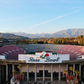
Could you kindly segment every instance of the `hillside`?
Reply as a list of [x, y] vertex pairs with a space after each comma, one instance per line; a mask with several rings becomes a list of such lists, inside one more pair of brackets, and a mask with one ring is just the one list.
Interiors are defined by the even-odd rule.
[[27, 37], [21, 36], [8, 33], [0, 33], [0, 38], [3, 39], [17, 39], [21, 40], [26, 39], [30, 39]]
[[30, 34], [22, 32], [16, 32], [12, 34], [28, 37], [31, 38], [40, 38], [44, 37], [42, 38], [53, 37], [75, 37], [80, 35], [84, 35], [84, 29], [66, 29], [68, 30], [64, 30], [50, 34], [49, 33], [45, 33], [37, 34], [39, 33], [35, 34]]

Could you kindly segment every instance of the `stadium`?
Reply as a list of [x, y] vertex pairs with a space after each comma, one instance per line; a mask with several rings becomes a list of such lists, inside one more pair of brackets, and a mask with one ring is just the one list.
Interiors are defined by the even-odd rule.
[[73, 73], [76, 69], [77, 70], [80, 72], [79, 77], [82, 82], [84, 82], [84, 48], [83, 46], [67, 45], [63, 45], [47, 44], [31, 44], [27, 45], [8, 45], [0, 47], [0, 83], [4, 84], [4, 80], [5, 82], [9, 82], [11, 78], [14, 71], [19, 71], [19, 68], [18, 70], [17, 66], [21, 65], [20, 70], [21, 74], [23, 71], [24, 73], [24, 80], [27, 81], [34, 80], [32, 81], [38, 82], [36, 81], [40, 80], [44, 81], [49, 80], [53, 81], [58, 80], [62, 80], [66, 79], [64, 77], [64, 71], [65, 69], [69, 70], [69, 67], [72, 66], [73, 68]]

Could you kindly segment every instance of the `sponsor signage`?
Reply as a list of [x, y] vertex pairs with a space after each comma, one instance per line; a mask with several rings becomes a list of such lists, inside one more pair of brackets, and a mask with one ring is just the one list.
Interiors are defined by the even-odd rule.
[[19, 54], [18, 59], [19, 60], [23, 60], [27, 62], [25, 63], [62, 63], [63, 60], [69, 60], [69, 55], [53, 55], [50, 53], [43, 52], [38, 54], [33, 55], [25, 54]]

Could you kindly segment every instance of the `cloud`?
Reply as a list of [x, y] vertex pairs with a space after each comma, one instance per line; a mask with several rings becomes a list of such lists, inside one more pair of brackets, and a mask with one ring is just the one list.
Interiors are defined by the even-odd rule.
[[58, 17], [45, 21], [42, 22], [38, 24], [36, 24], [30, 27], [31, 28], [32, 28], [36, 27], [40, 25], [49, 23], [61, 18], [65, 16], [58, 16]]
[[77, 10], [75, 10], [71, 12], [64, 15], [65, 16], [69, 16], [76, 13], [80, 11], [79, 9]]
[[29, 28], [32, 28], [45, 24], [55, 21], [62, 18], [66, 16], [69, 16], [75, 13], [79, 12], [79, 10], [74, 10], [76, 11], [73, 11], [64, 15], [60, 16], [58, 16], [55, 18], [45, 21], [41, 22], [41, 23], [30, 26]]

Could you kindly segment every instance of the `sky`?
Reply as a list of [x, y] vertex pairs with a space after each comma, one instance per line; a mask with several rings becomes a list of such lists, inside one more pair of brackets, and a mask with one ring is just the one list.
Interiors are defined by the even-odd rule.
[[17, 32], [34, 33], [52, 33], [57, 32], [61, 30], [70, 29], [75, 29], [73, 28], [77, 29], [81, 28], [84, 29], [84, 0], [0, 0], [0, 32]]

